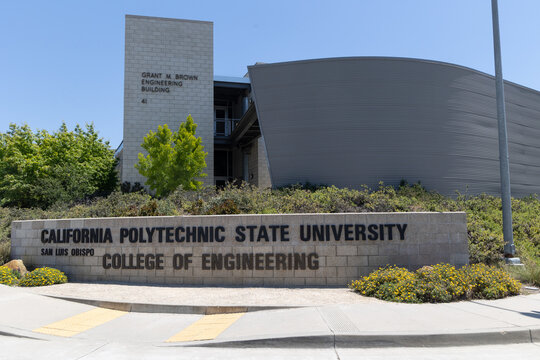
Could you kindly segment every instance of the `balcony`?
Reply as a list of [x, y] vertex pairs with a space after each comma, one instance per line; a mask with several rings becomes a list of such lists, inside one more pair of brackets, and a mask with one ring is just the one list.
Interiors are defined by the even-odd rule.
[[237, 125], [239, 123], [240, 119], [223, 118], [216, 118], [214, 122], [214, 136], [217, 137], [228, 137], [230, 136]]

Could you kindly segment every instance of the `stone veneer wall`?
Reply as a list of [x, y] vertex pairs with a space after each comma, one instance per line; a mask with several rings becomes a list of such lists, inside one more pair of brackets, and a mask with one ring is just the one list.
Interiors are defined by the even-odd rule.
[[[459, 266], [468, 264], [468, 246], [465, 213], [350, 213], [344, 214], [230, 215], [206, 216], [108, 218], [14, 221], [12, 225], [12, 258], [21, 259], [29, 266], [52, 266], [64, 271], [72, 281], [114, 281], [136, 283], [285, 286], [343, 286], [381, 266], [394, 263], [412, 269], [444, 261]], [[175, 230], [192, 226], [223, 228], [218, 234], [222, 242], [195, 243], [177, 242]], [[259, 263], [254, 265], [254, 269], [237, 269], [234, 263], [231, 269], [210, 269], [212, 253], [228, 257], [229, 261], [238, 262], [237, 254], [253, 254]], [[81, 239], [83, 230], [98, 229], [109, 229], [112, 237], [110, 243], [74, 243], [74, 237]], [[112, 268], [112, 254], [141, 255], [141, 269]], [[300, 239], [300, 229], [313, 229], [313, 225], [322, 226], [323, 234], [328, 224], [329, 241], [312, 240], [304, 241]], [[289, 261], [288, 254], [295, 253], [311, 258], [311, 268], [288, 269], [282, 259]], [[66, 229], [72, 229], [69, 243], [48, 243], [55, 229], [60, 229], [60, 235]], [[145, 269], [144, 256], [159, 254], [163, 262], [160, 269]], [[250, 242], [248, 226], [255, 226], [253, 235], [258, 236], [263, 226], [267, 231], [270, 241]], [[120, 244], [120, 233], [131, 233], [133, 241], [140, 227], [147, 242], [129, 242], [129, 236]], [[246, 239], [242, 243], [236, 240], [238, 226], [244, 226]], [[172, 265], [181, 258], [192, 260], [185, 269], [185, 260], [178, 270]], [[146, 228], [154, 229], [153, 242], [149, 244]], [[281, 269], [277, 269], [277, 256], [281, 257]], [[162, 243], [159, 242], [158, 228], [162, 229]], [[397, 223], [404, 232], [401, 241]], [[186, 233], [178, 230], [178, 240]], [[271, 225], [276, 230], [274, 242]], [[381, 239], [381, 224], [385, 239]], [[388, 238], [392, 228], [392, 241]]]

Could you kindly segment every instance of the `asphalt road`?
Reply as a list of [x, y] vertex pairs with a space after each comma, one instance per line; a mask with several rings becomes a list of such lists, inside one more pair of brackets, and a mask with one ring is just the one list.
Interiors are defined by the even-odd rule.
[[453, 347], [419, 348], [381, 348], [343, 349], [331, 347], [321, 348], [218, 348], [157, 346], [125, 342], [121, 343], [110, 343], [103, 341], [99, 341], [64, 339], [52, 341], [37, 340], [0, 336], [1, 349], [0, 359], [13, 360], [65, 360], [101, 360], [142, 359], [155, 360], [179, 359], [204, 360], [217, 359], [221, 360], [232, 359], [270, 359], [291, 360], [295, 359], [330, 360], [355, 360], [359, 359], [396, 360], [425, 360], [429, 359], [452, 360], [471, 359], [480, 360], [484, 359], [491, 360], [518, 358], [531, 360], [540, 359], [540, 344], [523, 344]]

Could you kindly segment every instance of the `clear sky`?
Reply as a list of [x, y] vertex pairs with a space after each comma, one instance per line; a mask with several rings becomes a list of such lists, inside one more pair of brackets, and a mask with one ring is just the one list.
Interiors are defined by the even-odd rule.
[[[83, 1], [44, 1], [0, 0], [0, 67], [2, 82], [0, 89], [0, 131], [5, 132], [11, 122], [28, 124], [34, 129], [56, 130], [64, 120], [71, 129], [76, 124], [92, 123], [114, 149], [122, 140], [123, 108], [124, 19], [126, 14], [214, 21], [214, 67], [216, 75], [243, 76], [247, 71], [246, 66], [258, 62], [273, 62], [328, 57], [361, 56], [388, 56], [421, 58], [449, 62], [473, 68], [490, 74], [494, 74], [490, 0], [371, 0], [341, 1], [337, 0], [207, 1], [203, 0]], [[504, 78], [540, 91], [540, 0], [499, 0]]]

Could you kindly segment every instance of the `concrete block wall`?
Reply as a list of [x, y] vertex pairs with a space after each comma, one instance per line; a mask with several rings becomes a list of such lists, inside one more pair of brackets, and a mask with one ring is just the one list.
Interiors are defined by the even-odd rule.
[[272, 187], [265, 146], [263, 138], [259, 137], [251, 142], [249, 150], [248, 163], [249, 182], [261, 188], [268, 188]]
[[[208, 154], [206, 158], [208, 176], [203, 180], [207, 184], [213, 184], [213, 140], [214, 136], [213, 119], [213, 23], [209, 22], [137, 16], [127, 15], [125, 27], [124, 123], [122, 165], [122, 181], [137, 182], [144, 184], [145, 180], [134, 167], [139, 152], [145, 152], [140, 146], [144, 137], [150, 130], [157, 131], [158, 125], [167, 124], [172, 131], [176, 131], [190, 113], [198, 127], [195, 135], [201, 136], [205, 150]], [[162, 77], [154, 80], [165, 80], [166, 74], [170, 74], [174, 82], [176, 74], [197, 76], [197, 80], [182, 79], [182, 86], [168, 86], [170, 92], [142, 92], [142, 85], [143, 73], [161, 73]]]
[[257, 161], [258, 165], [257, 176], [258, 177], [257, 182], [257, 186], [261, 188], [268, 188], [272, 187], [271, 179], [268, 165], [268, 161], [265, 146], [263, 137], [259, 137], [257, 140], [257, 148], [258, 146], [257, 155], [258, 159]]
[[249, 176], [248, 178], [248, 182], [257, 186], [258, 186], [258, 182], [259, 160], [259, 152], [258, 139], [253, 140], [249, 145], [248, 166], [248, 172]]
[[[413, 270], [425, 265], [440, 263], [450, 263], [459, 267], [468, 263], [468, 245], [465, 213], [350, 213], [342, 214], [233, 215], [158, 217], [109, 218], [15, 221], [12, 225], [12, 258], [21, 259], [29, 266], [52, 266], [64, 271], [72, 281], [113, 281], [133, 283], [216, 285], [274, 286], [343, 286], [381, 266], [390, 265], [403, 266]], [[178, 242], [173, 234], [178, 227], [186, 228], [191, 226], [224, 227], [219, 234], [225, 239], [221, 242]], [[114, 253], [125, 256], [141, 254], [160, 255], [163, 262], [162, 269], [111, 268], [111, 257]], [[251, 269], [233, 265], [229, 270], [203, 267], [203, 259], [207, 261], [212, 254], [228, 255], [235, 262], [244, 254], [258, 256], [262, 266]], [[318, 265], [313, 268], [277, 268], [277, 254], [295, 254], [317, 254]], [[73, 230], [98, 229], [109, 229], [112, 238], [110, 243], [74, 243]], [[156, 229], [151, 242], [130, 242], [127, 236], [121, 244], [120, 237], [122, 229], [133, 229], [133, 237], [140, 230], [146, 233], [146, 229], [171, 228], [168, 242], [166, 234], [168, 230], [162, 230], [162, 242], [158, 241]], [[367, 227], [371, 224], [386, 227], [384, 239], [364, 239], [350, 231], [356, 225]], [[312, 225], [341, 227], [338, 241], [333, 230], [329, 231], [330, 239], [323, 241], [307, 236], [307, 227]], [[72, 229], [71, 241], [67, 243], [54, 243], [46, 241], [54, 229]], [[286, 226], [288, 241], [281, 241], [281, 230], [276, 230], [276, 241], [272, 241], [271, 226]], [[388, 227], [392, 224], [407, 224], [401, 241], [397, 228], [393, 226], [393, 239], [389, 239]], [[190, 253], [188, 266], [175, 269], [174, 265], [181, 255], [184, 259]], [[255, 241], [262, 226], [268, 230], [269, 240]], [[238, 226], [244, 226], [246, 239], [240, 242], [236, 240]], [[248, 226], [255, 226], [254, 241], [249, 241]], [[81, 249], [92, 249], [92, 254], [81, 255]], [[300, 229], [304, 229], [304, 242], [300, 237]]]

